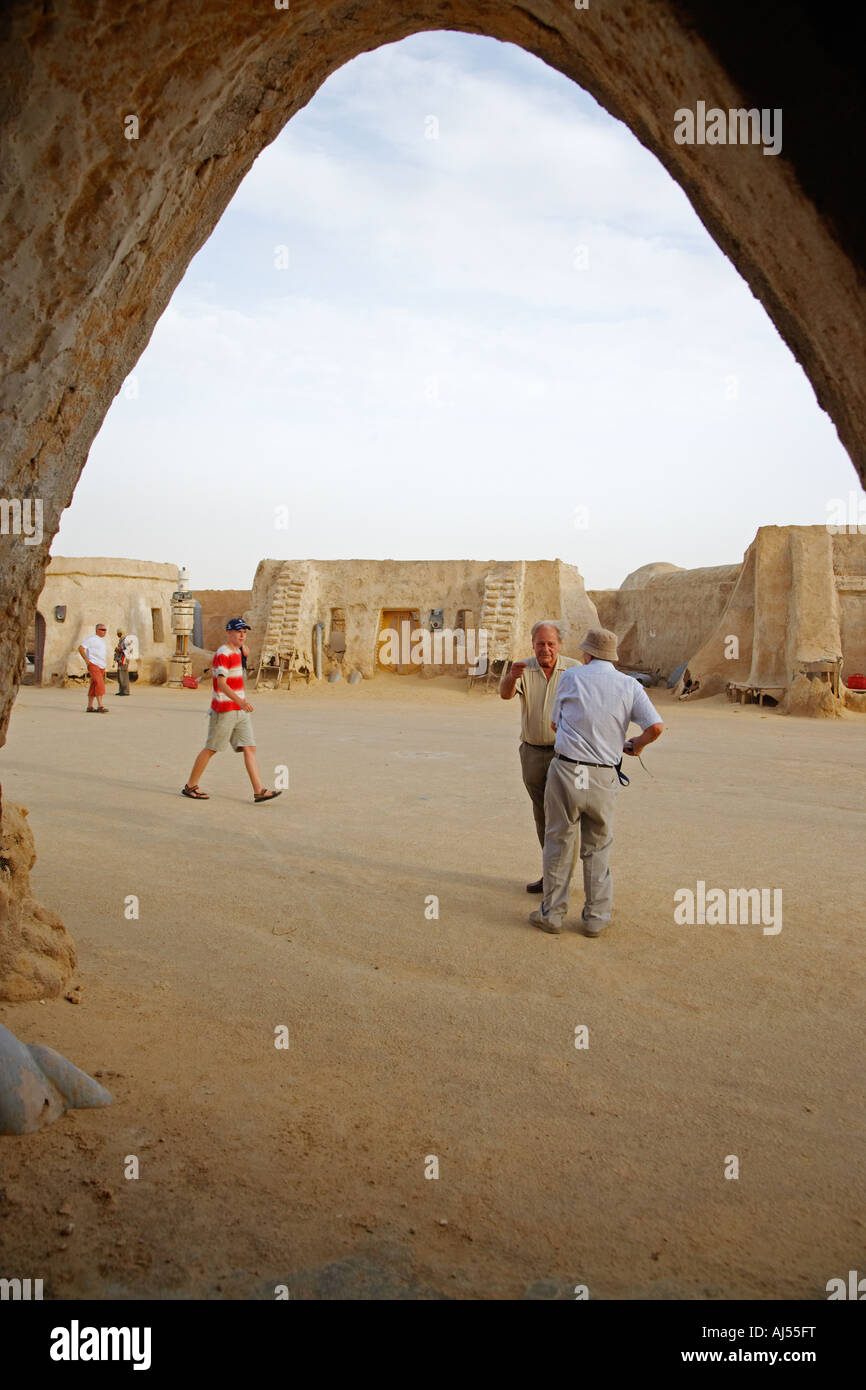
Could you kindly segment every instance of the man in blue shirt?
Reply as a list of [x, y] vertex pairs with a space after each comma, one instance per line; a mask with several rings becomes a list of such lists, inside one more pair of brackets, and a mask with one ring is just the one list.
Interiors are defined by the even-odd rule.
[[[576, 835], [580, 835], [580, 857], [583, 863], [585, 902], [582, 914], [586, 936], [599, 936], [611, 918], [613, 890], [609, 864], [613, 820], [623, 752], [634, 757], [662, 734], [663, 722], [640, 683], [616, 670], [613, 664], [618, 658], [616, 634], [606, 629], [590, 629], [580, 647], [585, 664], [562, 673], [550, 718], [557, 737], [545, 789], [545, 835], [543, 859], [544, 897], [540, 908], [528, 918], [532, 924], [549, 933], [559, 934], [567, 914]], [[625, 742], [631, 721], [642, 729], [640, 736]]]

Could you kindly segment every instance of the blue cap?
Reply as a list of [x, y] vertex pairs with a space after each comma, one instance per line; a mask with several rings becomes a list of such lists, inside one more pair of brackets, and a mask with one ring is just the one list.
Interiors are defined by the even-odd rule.
[[248, 624], [247, 624], [240, 618], [232, 618], [226, 625], [226, 631], [230, 631], [251, 630]]

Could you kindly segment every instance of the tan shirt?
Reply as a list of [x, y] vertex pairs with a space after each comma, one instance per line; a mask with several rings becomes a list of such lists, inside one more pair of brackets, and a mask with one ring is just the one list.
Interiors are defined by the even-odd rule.
[[582, 663], [576, 659], [559, 654], [553, 673], [548, 682], [535, 657], [530, 658], [523, 673], [516, 683], [515, 692], [521, 699], [521, 741], [535, 745], [554, 745], [556, 735], [551, 727], [551, 715], [561, 672]]

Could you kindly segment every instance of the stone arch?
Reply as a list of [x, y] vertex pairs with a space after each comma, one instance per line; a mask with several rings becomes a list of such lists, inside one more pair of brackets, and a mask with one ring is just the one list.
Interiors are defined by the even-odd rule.
[[[367, 50], [423, 30], [456, 29], [516, 43], [585, 87], [653, 152], [682, 186], [708, 230], [747, 280], [808, 375], [862, 476], [866, 476], [866, 383], [857, 352], [864, 340], [863, 237], [840, 131], [864, 128], [857, 42], [838, 25], [832, 34], [808, 0], [765, 0], [757, 16], [751, 0], [586, 0], [586, 6], [561, 0], [420, 0], [408, 9], [385, 0], [293, 0], [287, 9], [266, 0], [248, 4], [202, 5], [195, 0], [97, 0], [87, 23], [71, 0], [13, 0], [0, 19], [0, 53], [7, 89], [0, 117], [0, 166], [5, 172], [2, 254], [6, 272], [6, 365], [0, 398], [3, 424], [0, 483], [3, 497], [42, 497], [45, 513], [44, 540], [28, 548], [0, 537], [0, 741], [5, 735], [27, 623], [40, 588], [49, 547], [101, 422], [195, 252], [204, 243], [256, 156], [337, 67]], [[674, 110], [700, 101], [721, 107], [783, 108], [784, 153], [767, 158], [759, 147], [676, 145]]]

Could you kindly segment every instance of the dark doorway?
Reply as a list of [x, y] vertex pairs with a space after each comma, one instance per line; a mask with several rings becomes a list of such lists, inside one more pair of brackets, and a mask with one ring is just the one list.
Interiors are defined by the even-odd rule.
[[42, 614], [36, 611], [28, 631], [25, 647], [26, 663], [22, 684], [33, 685], [41, 685], [43, 676], [43, 669], [46, 627], [45, 620]]

